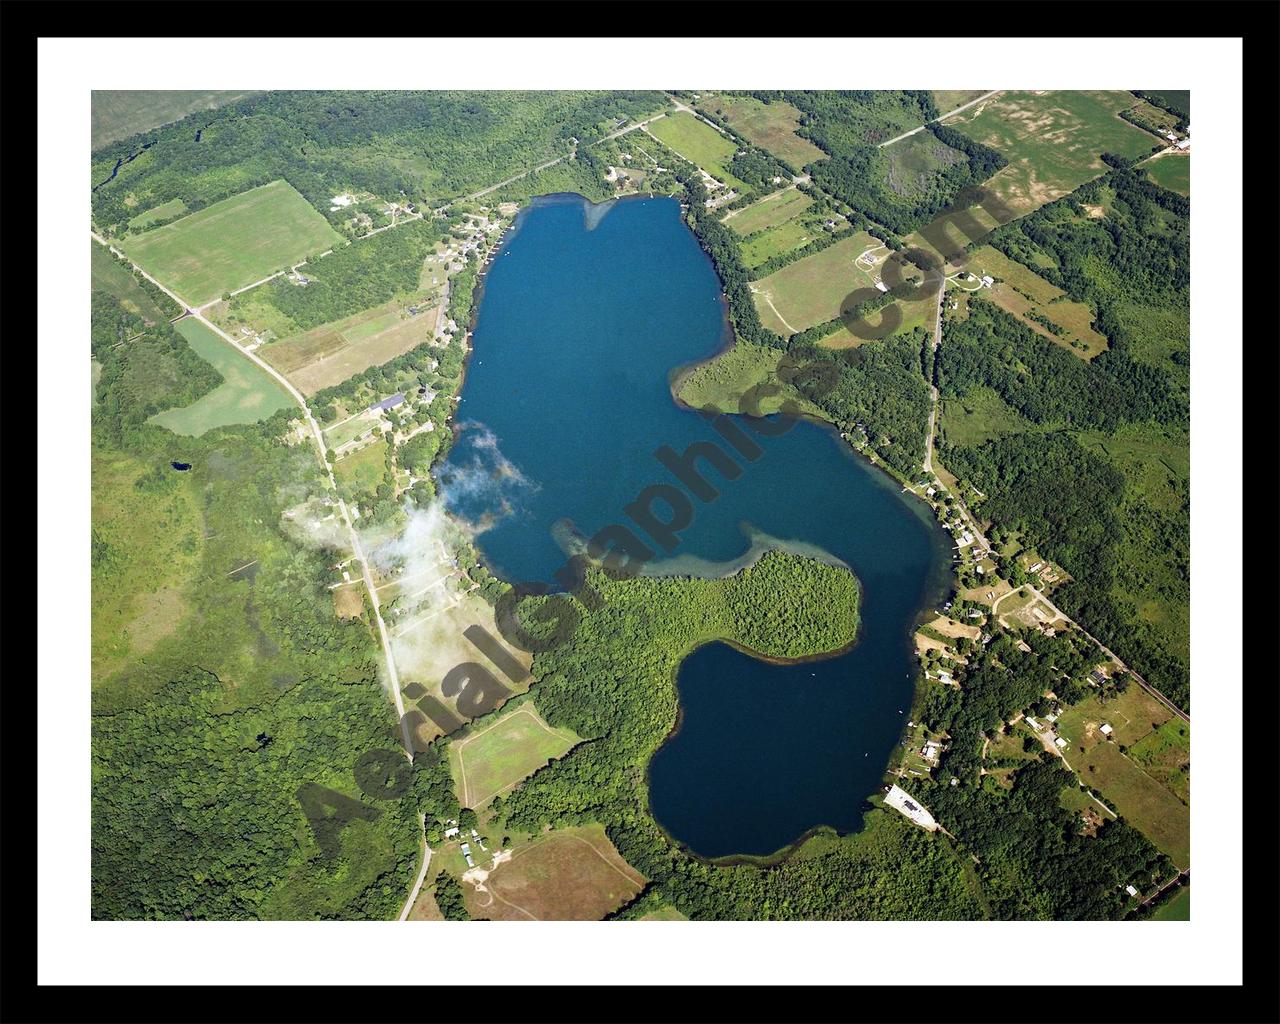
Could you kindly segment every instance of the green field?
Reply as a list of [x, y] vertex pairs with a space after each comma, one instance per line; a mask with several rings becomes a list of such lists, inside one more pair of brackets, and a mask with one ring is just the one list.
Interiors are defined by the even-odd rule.
[[782, 224], [806, 210], [813, 202], [812, 198], [797, 189], [786, 189], [772, 194], [741, 210], [726, 216], [723, 223], [732, 228], [740, 235], [745, 236]]
[[770, 329], [785, 336], [836, 318], [841, 314], [845, 298], [854, 290], [873, 288], [876, 275], [854, 262], [864, 250], [882, 246], [882, 242], [863, 231], [859, 231], [821, 251], [797, 261], [752, 284], [755, 302], [763, 324]]
[[255, 422], [293, 404], [291, 396], [268, 374], [199, 321], [189, 317], [178, 322], [175, 327], [195, 352], [215, 367], [224, 376], [224, 383], [189, 406], [167, 410], [148, 420], [185, 436], [199, 436], [216, 427]]
[[376, 422], [366, 419], [363, 415], [359, 415], [324, 430], [325, 443], [330, 448], [337, 448], [355, 439], [376, 428]]
[[[1010, 259], [992, 246], [983, 246], [971, 253], [964, 267], [966, 272], [977, 277], [992, 276], [997, 282], [988, 289], [984, 289], [979, 293], [1015, 316], [1031, 329], [1083, 359], [1092, 358], [1108, 347], [1107, 338], [1093, 328], [1094, 313], [1088, 305], [1068, 299], [1065, 292], [1022, 264]], [[976, 282], [964, 281], [954, 287], [972, 289]]]
[[1184, 885], [1171, 897], [1151, 914], [1150, 920], [1173, 921], [1190, 921], [1191, 907], [1190, 885]]
[[479, 807], [518, 783], [550, 760], [560, 757], [579, 742], [579, 738], [567, 729], [552, 729], [541, 717], [531, 703], [525, 703], [513, 711], [502, 715], [498, 720], [449, 745], [450, 765], [462, 806]]
[[779, 158], [797, 171], [814, 161], [826, 159], [827, 154], [808, 140], [795, 133], [802, 113], [787, 101], [777, 100], [767, 104], [751, 96], [714, 95], [698, 101], [698, 107], [711, 113], [725, 121], [744, 138]]
[[108, 292], [117, 298], [126, 309], [154, 323], [162, 322], [181, 311], [176, 309], [171, 315], [158, 306], [155, 301], [142, 287], [129, 268], [119, 260], [105, 247], [91, 240], [91, 289]]
[[676, 112], [651, 123], [644, 129], [687, 160], [699, 166], [715, 177], [739, 190], [746, 189], [745, 184], [725, 170], [737, 151], [735, 143], [705, 122], [686, 112]]
[[186, 213], [187, 209], [185, 203], [180, 199], [172, 199], [140, 214], [130, 220], [128, 224], [130, 232], [142, 232], [155, 222], [170, 219]]
[[365, 340], [393, 327], [398, 325], [401, 320], [398, 310], [393, 310], [343, 331], [343, 335], [347, 342], [354, 343]]
[[1132, 93], [1120, 90], [1100, 91], [1005, 92], [946, 121], [947, 125], [1002, 153], [1010, 163], [986, 184], [1018, 215], [1025, 214], [1068, 193], [1107, 170], [1099, 156], [1106, 151], [1133, 158], [1147, 154], [1156, 142], [1149, 134], [1115, 116], [1135, 103]]
[[[1181, 870], [1190, 866], [1190, 810], [1181, 796], [1189, 787], [1189, 725], [1174, 716], [1163, 706], [1134, 683], [1124, 693], [1104, 703], [1095, 697], [1065, 709], [1057, 724], [1058, 733], [1069, 741], [1063, 753], [1081, 780], [1113, 802], [1118, 812], [1172, 858]], [[1099, 732], [1103, 723], [1115, 730], [1110, 741]]]
[[941, 404], [940, 434], [942, 443], [951, 446], [968, 446], [981, 444], [989, 440], [1009, 434], [1016, 434], [1039, 429], [1004, 401], [993, 389], [984, 386], [972, 390], [962, 397], [942, 399]]
[[123, 240], [120, 247], [134, 262], [193, 305], [206, 304], [226, 292], [236, 290], [340, 242], [341, 238], [315, 209], [285, 181], [276, 181], [219, 202], [170, 224]]
[[338, 459], [334, 465], [334, 473], [337, 483], [349, 487], [354, 494], [370, 494], [374, 492], [385, 476], [386, 445], [382, 443], [374, 442], [353, 453]]
[[95, 687], [127, 663], [150, 652], [161, 640], [175, 631], [188, 612], [187, 585], [200, 568], [202, 545], [201, 494], [189, 475], [172, 471], [159, 490], [142, 490], [134, 486], [149, 465], [124, 453], [95, 450], [92, 460], [92, 513], [93, 535], [91, 680]]
[[799, 220], [791, 220], [765, 231], [744, 242], [741, 247], [744, 264], [749, 268], [758, 267], [777, 256], [794, 251], [813, 241], [823, 233], [820, 228], [814, 231]]
[[1151, 180], [1164, 187], [1185, 196], [1190, 196], [1190, 165], [1191, 159], [1189, 154], [1168, 153], [1141, 165]]
[[252, 93], [241, 91], [133, 90], [125, 91], [93, 90], [91, 102], [91, 146], [95, 151], [108, 143], [178, 120], [198, 110], [209, 110], [229, 104]]
[[1175, 108], [1186, 113], [1189, 118], [1190, 106], [1190, 90], [1141, 90], [1157, 104]]

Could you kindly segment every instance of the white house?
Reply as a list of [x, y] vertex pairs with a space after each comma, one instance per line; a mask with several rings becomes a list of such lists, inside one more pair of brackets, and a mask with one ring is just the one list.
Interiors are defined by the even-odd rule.
[[1060, 736], [1055, 739], [1055, 745], [1061, 749], [1067, 747], [1067, 740]]
[[1100, 731], [1102, 735], [1109, 737], [1113, 734], [1113, 728], [1109, 724], [1103, 723], [1100, 728]]

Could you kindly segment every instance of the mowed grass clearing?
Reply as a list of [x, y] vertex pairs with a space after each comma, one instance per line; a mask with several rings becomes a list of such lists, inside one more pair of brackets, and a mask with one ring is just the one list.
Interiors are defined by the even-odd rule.
[[335, 479], [339, 484], [349, 485], [355, 493], [373, 493], [382, 481], [385, 474], [386, 444], [375, 441], [353, 453], [344, 456], [336, 461], [333, 467]]
[[[1111, 800], [1122, 815], [1140, 830], [1183, 870], [1190, 865], [1190, 808], [1166, 783], [1176, 783], [1184, 794], [1189, 788], [1189, 726], [1134, 683], [1124, 693], [1104, 703], [1095, 697], [1065, 709], [1057, 724], [1058, 733], [1069, 741], [1063, 752], [1081, 780]], [[1101, 725], [1109, 724], [1114, 732], [1110, 740], [1101, 735]], [[1176, 719], [1182, 727], [1162, 730], [1166, 723]], [[1162, 733], [1144, 747], [1142, 742], [1154, 733]], [[1186, 784], [1176, 782], [1175, 776], [1188, 775]], [[1150, 770], [1139, 761], [1146, 760], [1155, 770]], [[1179, 761], [1188, 768], [1175, 767]]]
[[167, 410], [152, 417], [148, 420], [181, 435], [199, 436], [216, 427], [255, 422], [267, 418], [279, 410], [293, 405], [293, 399], [277, 381], [200, 321], [187, 317], [175, 324], [175, 328], [187, 341], [193, 350], [222, 374], [224, 382], [212, 391], [187, 407]]
[[1006, 435], [1041, 431], [1040, 427], [1025, 418], [990, 387], [982, 386], [973, 389], [962, 397], [941, 399], [940, 434], [946, 445], [957, 447], [976, 446]]
[[179, 216], [188, 212], [185, 203], [180, 199], [175, 198], [142, 213], [129, 220], [128, 225], [129, 230], [135, 232], [141, 232], [155, 222]]
[[721, 221], [740, 235], [745, 236], [780, 225], [803, 213], [813, 202], [812, 198], [796, 188], [790, 188], [772, 194], [738, 211], [732, 211]]
[[495, 722], [449, 745], [450, 765], [459, 799], [463, 806], [477, 808], [510, 789], [551, 760], [562, 756], [578, 742], [579, 738], [568, 729], [553, 729], [541, 717], [531, 703], [525, 703], [513, 711], [503, 715]]
[[946, 120], [947, 125], [999, 151], [1010, 163], [986, 183], [1019, 217], [1068, 193], [1108, 170], [1099, 157], [1105, 151], [1132, 158], [1147, 154], [1156, 142], [1149, 134], [1117, 117], [1118, 112], [1134, 106], [1135, 96], [1124, 90], [1005, 92]]
[[279, 180], [232, 197], [159, 228], [125, 238], [119, 247], [138, 265], [195, 306], [217, 299], [221, 294], [241, 288], [343, 241], [327, 222], [287, 181]]
[[1188, 153], [1171, 152], [1159, 156], [1142, 165], [1151, 180], [1167, 189], [1189, 197], [1190, 193], [1190, 167], [1191, 159]]
[[[996, 284], [978, 293], [1013, 315], [1031, 329], [1083, 359], [1091, 359], [1108, 347], [1107, 339], [1093, 328], [1094, 313], [1088, 305], [1069, 299], [1065, 292], [1022, 264], [1009, 258], [992, 246], [983, 246], [973, 252], [964, 266], [967, 272], [978, 277], [989, 275], [998, 280]], [[977, 282], [970, 280], [953, 286], [971, 290]], [[1041, 321], [1046, 319], [1062, 333], [1055, 333]]]
[[1191, 921], [1191, 889], [1189, 885], [1184, 885], [1174, 895], [1152, 912], [1150, 920], [1171, 921]]
[[697, 106], [724, 120], [744, 138], [776, 156], [797, 170], [813, 162], [827, 158], [827, 154], [811, 142], [795, 133], [802, 115], [793, 105], [781, 100], [766, 103], [753, 97], [718, 95], [699, 100]]
[[644, 129], [679, 155], [702, 168], [715, 177], [741, 191], [746, 188], [745, 184], [727, 171], [727, 166], [737, 151], [736, 144], [713, 127], [690, 113], [680, 111], [652, 122]]
[[791, 252], [813, 241], [821, 231], [811, 231], [799, 220], [792, 220], [770, 229], [743, 243], [741, 247], [744, 264], [749, 268], [758, 267], [777, 256]]
[[[872, 289], [883, 265], [885, 253], [881, 242], [864, 231], [858, 231], [823, 250], [792, 263], [773, 274], [751, 284], [755, 303], [763, 325], [784, 336], [839, 317], [851, 292], [861, 289]], [[861, 253], [878, 248], [876, 267], [870, 268], [856, 262]], [[912, 277], [911, 272], [903, 272], [904, 280]], [[906, 303], [913, 307], [921, 303]]]
[[545, 832], [517, 848], [489, 872], [483, 883], [486, 893], [463, 882], [465, 902], [473, 917], [491, 920], [599, 920], [640, 893], [646, 880], [622, 858], [599, 824]]

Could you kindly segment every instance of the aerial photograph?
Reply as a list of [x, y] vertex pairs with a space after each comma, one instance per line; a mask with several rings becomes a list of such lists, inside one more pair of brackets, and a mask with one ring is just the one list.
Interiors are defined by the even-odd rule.
[[1156, 931], [1138, 921], [1191, 921], [1190, 89], [1002, 90], [996, 62], [967, 90], [492, 89], [92, 92], [88, 166], [89, 237], [70, 236], [89, 249], [91, 378], [91, 676], [59, 684], [92, 691], [88, 906], [93, 921], [1113, 921], [1130, 936]]

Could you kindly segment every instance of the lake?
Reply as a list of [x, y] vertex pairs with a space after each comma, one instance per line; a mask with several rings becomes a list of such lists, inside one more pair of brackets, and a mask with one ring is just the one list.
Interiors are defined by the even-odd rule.
[[[680, 452], [697, 441], [723, 441], [701, 416], [674, 403], [669, 382], [673, 370], [719, 352], [729, 339], [718, 276], [670, 198], [631, 199], [595, 206], [576, 196], [542, 196], [522, 212], [487, 275], [457, 420], [461, 432], [441, 471], [451, 512], [485, 525], [477, 541], [492, 571], [511, 581], [549, 581], [564, 562], [565, 520], [584, 537], [611, 522], [628, 522], [622, 509], [651, 483], [679, 483], [652, 454], [664, 443]], [[722, 573], [761, 540], [821, 553], [852, 568], [863, 585], [862, 628], [856, 647], [839, 657], [794, 665], [767, 664], [717, 643], [686, 658], [678, 677], [682, 721], [650, 763], [650, 804], [656, 820], [679, 842], [703, 857], [772, 854], [820, 824], [847, 831], [858, 829], [867, 796], [875, 792], [909, 714], [915, 666], [910, 637], [921, 609], [940, 600], [950, 581], [951, 543], [926, 507], [852, 451], [830, 428], [802, 421], [780, 438], [754, 437], [765, 451], [732, 482], [704, 472], [722, 494], [708, 505], [696, 501], [694, 522], [682, 532], [668, 571]]]

